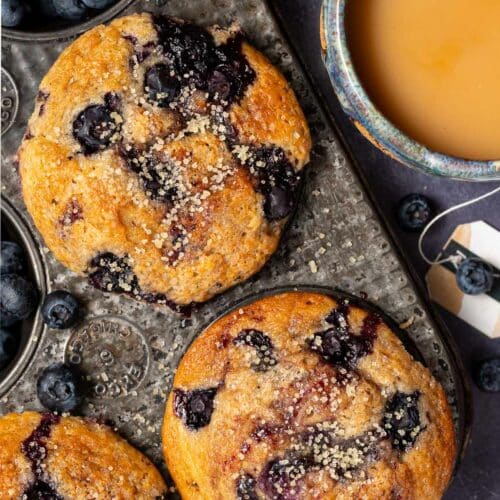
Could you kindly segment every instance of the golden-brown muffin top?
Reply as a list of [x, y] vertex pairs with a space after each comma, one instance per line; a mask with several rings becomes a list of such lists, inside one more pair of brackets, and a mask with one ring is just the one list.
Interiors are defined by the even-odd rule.
[[262, 299], [232, 312], [208, 327], [187, 351], [178, 368], [167, 405], [163, 427], [163, 448], [168, 467], [184, 499], [381, 499], [436, 499], [441, 497], [451, 476], [455, 455], [455, 441], [453, 423], [443, 389], [426, 368], [410, 356], [398, 338], [377, 314], [318, 293], [289, 292]]
[[308, 161], [311, 143], [308, 127], [296, 98], [283, 76], [265, 57], [246, 43], [238, 27], [204, 29], [187, 22], [140, 13], [114, 20], [109, 26], [99, 26], [82, 35], [63, 52], [41, 83], [36, 105], [18, 155], [25, 203], [48, 247], [62, 263], [77, 273], [87, 273], [92, 284], [106, 291], [118, 291], [153, 302], [184, 304], [203, 301], [258, 272], [275, 249], [287, 218], [293, 209], [300, 171]]
[[60, 417], [54, 414], [41, 414], [33, 412], [26, 412], [21, 414], [12, 413], [0, 418], [0, 495], [2, 499], [35, 498], [97, 499], [102, 500], [157, 499], [166, 493], [166, 486], [160, 474], [148, 459], [105, 425], [75, 417]]

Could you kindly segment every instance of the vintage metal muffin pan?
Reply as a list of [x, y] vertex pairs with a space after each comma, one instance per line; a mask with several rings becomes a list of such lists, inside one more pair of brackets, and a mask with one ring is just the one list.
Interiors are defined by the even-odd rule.
[[[161, 455], [160, 429], [166, 400], [177, 364], [192, 340], [213, 320], [245, 297], [280, 287], [306, 285], [335, 287], [367, 298], [385, 311], [398, 323], [406, 323], [405, 332], [417, 347], [427, 365], [443, 385], [453, 409], [460, 449], [465, 447], [470, 417], [470, 403], [462, 368], [448, 333], [438, 329], [427, 311], [399, 256], [366, 196], [351, 163], [334, 133], [328, 118], [320, 108], [310, 85], [280, 32], [265, 0], [211, 0], [154, 2], [145, 0], [133, 2], [125, 12], [154, 11], [191, 19], [201, 24], [228, 24], [233, 20], [239, 20], [251, 41], [281, 69], [296, 91], [313, 133], [314, 147], [299, 208], [282, 241], [279, 250], [262, 271], [251, 279], [201, 306], [188, 319], [166, 309], [136, 302], [124, 296], [110, 295], [91, 288], [86, 281], [63, 268], [45, 247], [27, 214], [21, 196], [15, 154], [31, 112], [40, 80], [69, 41], [28, 41], [2, 40], [3, 64], [15, 85], [5, 93], [14, 99], [9, 108], [11, 127], [2, 137], [2, 206], [10, 213], [12, 203], [18, 227], [32, 247], [37, 276], [45, 276], [47, 289], [65, 288], [80, 297], [86, 308], [83, 320], [70, 331], [38, 330], [39, 318], [35, 319], [30, 348], [24, 352], [8, 378], [0, 386], [0, 414], [28, 409], [42, 409], [36, 397], [36, 378], [41, 369], [52, 362], [65, 360], [81, 367], [87, 375], [90, 393], [82, 410], [82, 414], [111, 420], [120, 433], [149, 455], [167, 475]], [[15, 99], [18, 94], [20, 106], [15, 114]], [[4, 119], [4, 104], [2, 100], [2, 126]]]

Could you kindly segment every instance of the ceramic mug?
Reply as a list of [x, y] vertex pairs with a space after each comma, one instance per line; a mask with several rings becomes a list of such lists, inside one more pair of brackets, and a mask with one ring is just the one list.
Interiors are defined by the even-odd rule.
[[357, 77], [348, 48], [344, 22], [347, 0], [324, 0], [321, 18], [321, 40], [325, 64], [336, 94], [343, 108], [360, 132], [378, 148], [389, 156], [405, 165], [430, 174], [466, 180], [500, 180], [500, 160], [484, 161], [467, 160], [435, 152], [407, 136], [384, 117], [370, 100]]

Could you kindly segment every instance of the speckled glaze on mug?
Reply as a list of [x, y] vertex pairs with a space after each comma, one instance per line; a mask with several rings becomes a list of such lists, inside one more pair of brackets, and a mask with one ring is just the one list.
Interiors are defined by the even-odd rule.
[[484, 161], [467, 160], [434, 152], [406, 135], [398, 129], [381, 114], [368, 97], [356, 75], [347, 45], [344, 21], [347, 0], [324, 0], [321, 23], [321, 38], [325, 64], [337, 96], [343, 108], [360, 132], [378, 148], [389, 156], [405, 165], [430, 174], [465, 180], [500, 180], [500, 160]]

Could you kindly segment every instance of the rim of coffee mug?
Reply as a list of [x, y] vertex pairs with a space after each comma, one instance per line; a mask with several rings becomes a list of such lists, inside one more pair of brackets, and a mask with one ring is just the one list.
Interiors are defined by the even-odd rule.
[[322, 28], [326, 46], [325, 63], [335, 91], [343, 108], [354, 122], [360, 132], [385, 153], [409, 167], [434, 175], [464, 180], [487, 181], [500, 179], [500, 160], [481, 161], [462, 159], [433, 151], [403, 133], [381, 114], [369, 98], [357, 77], [349, 52], [344, 22], [347, 0], [325, 0], [323, 6], [323, 19]]

